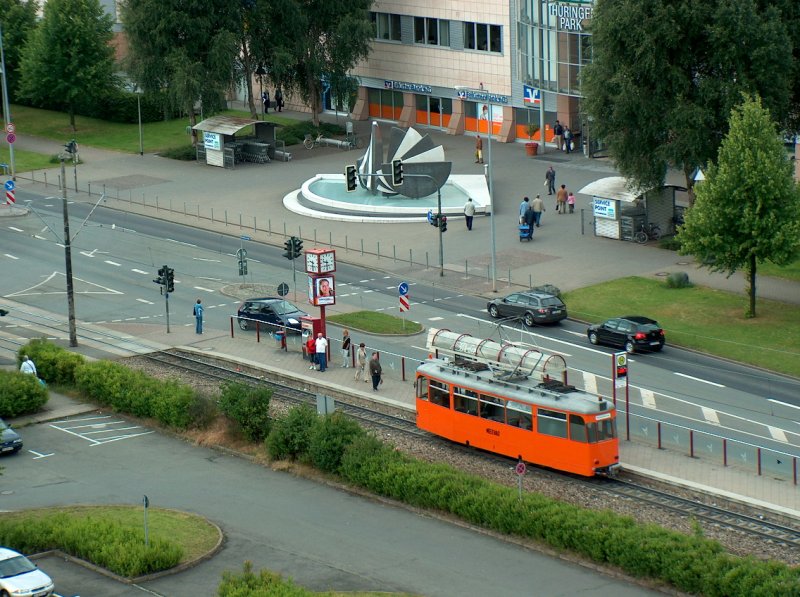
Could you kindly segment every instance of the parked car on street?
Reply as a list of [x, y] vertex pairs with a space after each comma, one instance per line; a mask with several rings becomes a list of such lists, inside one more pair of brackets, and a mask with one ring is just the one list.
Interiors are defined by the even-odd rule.
[[502, 298], [490, 301], [487, 306], [487, 310], [492, 318], [520, 318], [526, 326], [531, 327], [538, 324], [556, 323], [567, 318], [567, 308], [558, 296], [542, 292], [530, 291], [513, 293]]
[[600, 344], [624, 348], [627, 353], [632, 354], [638, 351], [660, 351], [665, 343], [664, 331], [655, 320], [641, 316], [626, 316], [607, 320], [600, 324], [590, 326], [587, 331], [587, 336], [590, 342], [595, 345]]
[[23, 446], [23, 441], [20, 436], [1, 419], [0, 420], [0, 453], [5, 454], [9, 453], [14, 454], [20, 451]]
[[267, 331], [276, 331], [280, 330], [301, 332], [300, 317], [308, 315], [308, 314], [282, 298], [274, 297], [257, 298], [247, 299], [239, 306], [237, 314], [239, 326], [242, 330], [255, 329], [256, 322], [269, 325], [261, 327]]
[[0, 547], [0, 595], [18, 597], [50, 597], [54, 592], [54, 584], [50, 577], [41, 570], [25, 556], [11, 549]]

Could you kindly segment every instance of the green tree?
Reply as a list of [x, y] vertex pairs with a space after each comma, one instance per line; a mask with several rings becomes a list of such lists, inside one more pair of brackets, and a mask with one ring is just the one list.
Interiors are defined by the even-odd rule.
[[[129, 75], [147, 92], [165, 92], [172, 104], [188, 114], [193, 127], [197, 122], [195, 108], [198, 101], [205, 110], [210, 111], [220, 106], [225, 95], [235, 84], [236, 58], [240, 50], [241, 32], [241, 8], [239, 3], [226, 0], [209, 0], [190, 2], [183, 0], [127, 0], [121, 7], [121, 18], [128, 36], [130, 51], [128, 65]], [[193, 139], [196, 144], [196, 135], [193, 130]]]
[[590, 120], [593, 137], [606, 141], [611, 156], [621, 173], [643, 189], [663, 184], [667, 168], [673, 167], [683, 171], [688, 189], [693, 187], [693, 170], [714, 157], [728, 127], [727, 116], [745, 92], [758, 94], [778, 121], [787, 124], [800, 97], [794, 96], [792, 40], [787, 32], [784, 14], [768, 0], [652, 0], [648, 2], [632, 2], [628, 0], [597, 0], [592, 21], [592, 63], [584, 67], [582, 83], [583, 108]]
[[34, 1], [26, 2], [22, 0], [0, 0], [0, 27], [2, 25], [3, 47], [6, 71], [6, 80], [10, 101], [14, 102], [19, 84], [22, 51], [27, 40], [28, 34], [35, 27], [38, 4]]
[[33, 30], [23, 51], [19, 94], [39, 106], [68, 110], [71, 128], [75, 130], [75, 108], [89, 98], [100, 97], [116, 85], [114, 74], [114, 51], [110, 43], [112, 36], [112, 19], [105, 13], [98, 0], [49, 0], [45, 3], [43, 19], [37, 28]]
[[703, 182], [698, 186], [695, 205], [687, 214], [678, 236], [683, 254], [691, 254], [706, 263], [712, 271], [725, 272], [729, 276], [739, 269], [746, 270], [749, 298], [748, 317], [756, 317], [756, 280], [757, 264], [767, 261], [783, 266], [796, 258], [800, 245], [800, 189], [793, 178], [793, 168], [767, 110], [762, 107], [760, 99], [745, 98], [744, 102], [731, 112], [729, 133], [720, 145], [717, 163], [710, 163]]

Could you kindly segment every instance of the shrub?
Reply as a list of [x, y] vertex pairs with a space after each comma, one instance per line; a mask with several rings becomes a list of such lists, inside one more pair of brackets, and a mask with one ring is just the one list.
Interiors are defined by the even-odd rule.
[[275, 421], [266, 440], [266, 448], [272, 459], [305, 459], [308, 455], [311, 437], [314, 427], [318, 424], [319, 419], [314, 409], [307, 404], [290, 409], [286, 416]]
[[364, 435], [365, 431], [353, 420], [335, 411], [333, 415], [326, 416], [313, 428], [309, 448], [309, 455], [314, 466], [326, 472], [334, 473], [338, 472], [345, 450], [355, 439]]
[[674, 272], [669, 274], [666, 280], [666, 284], [668, 288], [673, 288], [677, 289], [689, 287], [691, 286], [687, 272]]
[[290, 580], [284, 580], [279, 574], [266, 570], [260, 570], [257, 576], [253, 571], [251, 562], [245, 560], [242, 574], [236, 574], [230, 571], [224, 571], [222, 580], [219, 585], [216, 593], [218, 597], [311, 597], [318, 594], [296, 585]]
[[269, 405], [272, 395], [272, 389], [263, 388], [235, 382], [226, 382], [222, 384], [219, 406], [220, 411], [237, 425], [248, 440], [253, 441], [262, 441], [268, 434], [270, 429]]
[[22, 414], [38, 412], [48, 399], [48, 393], [35, 376], [14, 371], [0, 371], [0, 417], [15, 417]]
[[69, 351], [44, 339], [34, 339], [18, 350], [18, 365], [22, 364], [22, 357], [27, 354], [33, 361], [40, 377], [49, 383], [68, 386], [74, 384], [76, 368], [86, 362], [83, 356]]
[[193, 161], [197, 159], [196, 148], [190, 144], [189, 145], [168, 149], [160, 152], [159, 155], [162, 157], [184, 161]]
[[668, 237], [664, 237], [660, 239], [659, 244], [660, 248], [667, 250], [675, 251], [679, 251], [681, 247], [681, 243], [677, 236], [670, 236]]

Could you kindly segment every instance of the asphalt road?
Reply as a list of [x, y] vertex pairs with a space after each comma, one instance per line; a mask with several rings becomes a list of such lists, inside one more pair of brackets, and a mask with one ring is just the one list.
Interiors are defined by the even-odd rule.
[[[224, 547], [214, 558], [182, 573], [143, 583], [140, 588], [120, 585], [102, 577], [50, 559], [40, 562], [43, 569], [54, 577], [59, 594], [86, 597], [129, 596], [146, 591], [169, 597], [212, 596], [224, 570], [238, 570], [246, 559], [257, 567], [277, 571], [313, 590], [341, 590], [404, 591], [427, 596], [584, 595], [595, 597], [630, 597], [655, 593], [569, 562], [530, 551], [480, 533], [284, 473], [274, 472], [239, 458], [198, 447], [159, 432], [141, 435], [146, 429], [119, 431], [131, 423], [115, 414], [105, 421], [90, 414], [23, 429], [26, 450], [17, 456], [5, 459], [0, 508], [7, 510], [74, 504], [139, 504], [146, 493], [153, 507], [174, 508], [202, 514], [222, 527], [227, 538]], [[123, 438], [98, 444], [107, 432]]]

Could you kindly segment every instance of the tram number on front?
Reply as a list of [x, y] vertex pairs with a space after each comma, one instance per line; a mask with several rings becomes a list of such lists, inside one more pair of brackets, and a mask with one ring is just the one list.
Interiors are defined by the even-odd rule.
[[489, 428], [486, 428], [487, 435], [488, 434], [493, 435], [499, 437], [500, 435], [500, 431], [498, 430], [493, 429]]

